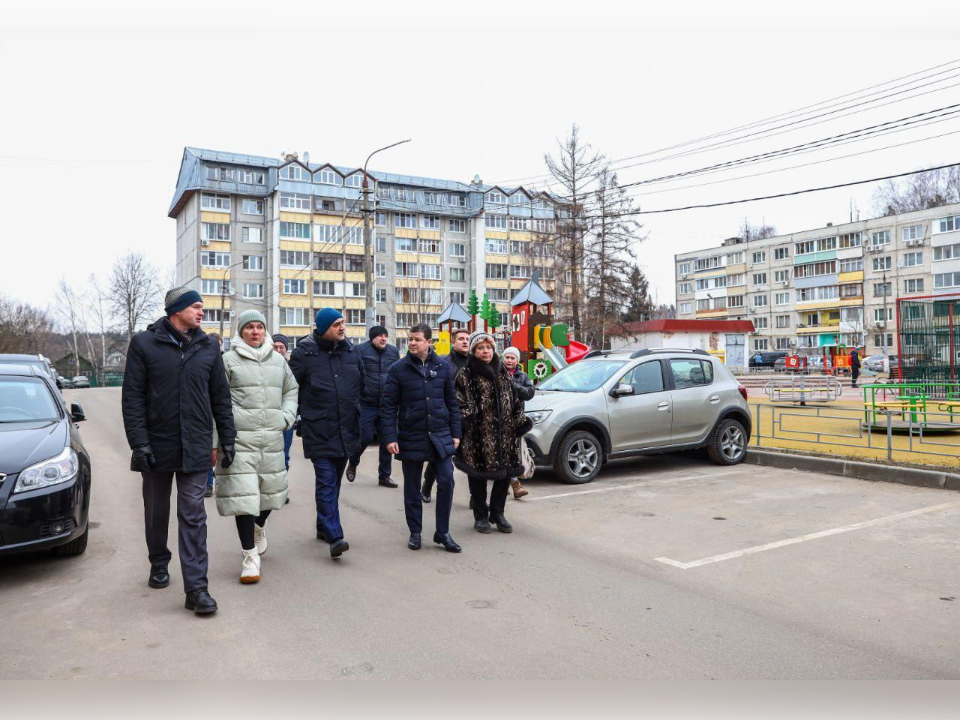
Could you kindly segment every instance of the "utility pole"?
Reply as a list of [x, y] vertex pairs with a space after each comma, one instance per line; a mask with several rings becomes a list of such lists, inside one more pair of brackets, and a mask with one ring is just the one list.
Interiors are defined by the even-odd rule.
[[367, 165], [373, 156], [383, 151], [411, 141], [406, 139], [378, 149], [371, 153], [366, 159], [363, 170], [363, 183], [362, 187], [363, 205], [364, 271], [365, 287], [365, 324], [368, 331], [375, 323], [374, 278], [374, 254], [372, 241], [371, 212], [373, 211], [370, 201], [372, 190], [367, 170]]
[[230, 271], [235, 267], [243, 262], [242, 260], [231, 265], [224, 270], [224, 275], [221, 279], [221, 290], [220, 297], [221, 301], [220, 310], [219, 332], [222, 342], [224, 338], [224, 307], [227, 285], [230, 281], [231, 276]]
[[887, 354], [887, 346], [886, 342], [887, 328], [887, 298], [889, 294], [886, 279], [886, 271], [883, 271], [882, 277], [883, 287], [883, 313], [881, 343], [882, 353], [885, 357]]

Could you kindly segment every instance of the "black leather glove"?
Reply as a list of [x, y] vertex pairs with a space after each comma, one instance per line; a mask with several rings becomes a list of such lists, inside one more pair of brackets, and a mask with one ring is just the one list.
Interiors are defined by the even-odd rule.
[[148, 444], [133, 449], [132, 459], [131, 464], [133, 469], [140, 472], [150, 472], [156, 461], [151, 448]]
[[233, 461], [235, 456], [235, 446], [232, 444], [221, 446], [222, 456], [220, 463], [222, 468], [229, 468]]

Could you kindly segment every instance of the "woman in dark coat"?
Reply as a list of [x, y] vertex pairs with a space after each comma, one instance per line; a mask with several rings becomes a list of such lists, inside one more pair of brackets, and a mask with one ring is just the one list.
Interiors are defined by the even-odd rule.
[[[491, 521], [502, 532], [509, 533], [513, 528], [503, 515], [511, 478], [523, 474], [520, 439], [533, 426], [524, 413], [513, 382], [496, 357], [494, 339], [489, 333], [478, 331], [470, 337], [468, 364], [458, 373], [455, 383], [463, 430], [463, 436], [454, 461], [455, 465], [468, 476], [476, 531], [483, 533], [492, 532]], [[492, 480], [493, 484], [487, 505], [487, 482]]]

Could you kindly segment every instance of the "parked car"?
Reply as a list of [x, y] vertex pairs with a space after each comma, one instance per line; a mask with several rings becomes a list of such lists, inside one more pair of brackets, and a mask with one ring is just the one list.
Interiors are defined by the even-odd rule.
[[574, 484], [591, 482], [607, 460], [654, 453], [705, 448], [713, 462], [728, 466], [744, 460], [751, 432], [751, 416], [746, 401], [746, 390], [722, 363], [701, 350], [644, 349], [631, 353], [605, 353], [583, 359], [552, 375], [539, 385], [534, 398], [526, 403], [526, 413], [534, 423], [531, 432], [525, 436], [539, 466], [552, 466], [563, 481]]
[[764, 351], [756, 353], [749, 358], [749, 368], [764, 368], [775, 369], [775, 364], [778, 359], [786, 358], [787, 352], [777, 351], [774, 352]]
[[72, 379], [62, 376], [57, 375], [57, 384], [59, 388], [64, 389], [74, 389], [75, 385]]
[[782, 357], [777, 359], [774, 364], [773, 368], [775, 372], [786, 372], [786, 357]]
[[863, 359], [861, 363], [862, 368], [874, 372], [895, 372], [899, 367], [899, 357], [896, 355], [890, 355], [886, 356], [879, 354], [869, 356]]
[[11, 364], [30, 366], [39, 370], [39, 372], [48, 378], [55, 384], [58, 376], [49, 360], [42, 355], [16, 354], [0, 354], [0, 365]]
[[80, 555], [87, 547], [91, 476], [90, 458], [81, 440], [76, 424], [86, 419], [80, 404], [72, 404], [69, 409], [49, 378], [33, 366], [2, 364], [0, 368], [0, 555], [50, 549], [61, 555]]
[[88, 377], [84, 376], [76, 376], [72, 378], [73, 386], [76, 388], [90, 388], [90, 381]]

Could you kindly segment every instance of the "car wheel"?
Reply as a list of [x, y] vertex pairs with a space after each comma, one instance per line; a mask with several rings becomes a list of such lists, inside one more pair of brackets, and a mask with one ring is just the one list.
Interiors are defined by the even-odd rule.
[[581, 484], [589, 482], [597, 475], [603, 462], [603, 454], [601, 444], [594, 434], [584, 431], [574, 431], [567, 434], [560, 443], [554, 467], [557, 474], [565, 482], [569, 484]]
[[83, 534], [78, 538], [54, 549], [54, 553], [59, 556], [77, 556], [83, 554], [87, 548], [89, 529], [89, 524]]
[[742, 462], [746, 454], [748, 440], [744, 427], [739, 421], [732, 419], [726, 419], [717, 424], [707, 448], [708, 454], [712, 462], [722, 465], [734, 465]]

